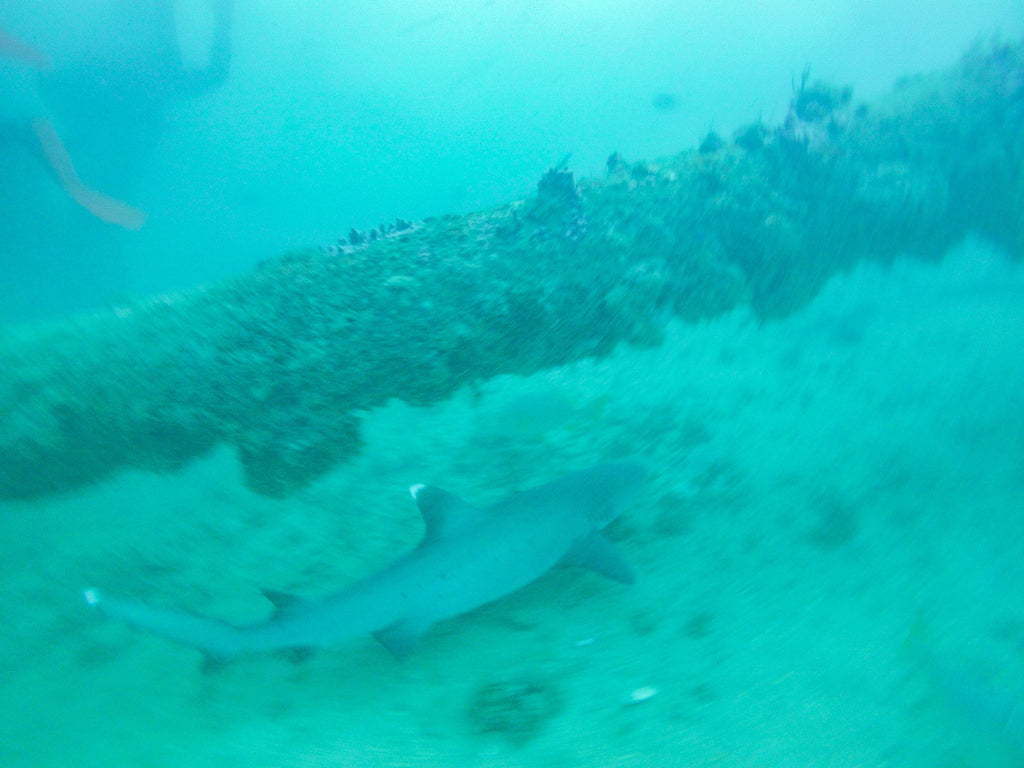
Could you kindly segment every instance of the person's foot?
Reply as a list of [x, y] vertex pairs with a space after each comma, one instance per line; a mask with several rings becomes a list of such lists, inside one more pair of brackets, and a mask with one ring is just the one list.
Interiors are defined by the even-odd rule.
[[73, 199], [92, 214], [103, 221], [133, 231], [139, 230], [145, 222], [147, 217], [146, 213], [121, 201], [117, 200], [97, 191], [83, 186], [75, 190], [68, 190]]

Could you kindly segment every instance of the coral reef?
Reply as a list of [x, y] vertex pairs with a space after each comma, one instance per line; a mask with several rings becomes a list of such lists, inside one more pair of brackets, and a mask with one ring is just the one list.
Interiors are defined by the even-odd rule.
[[697, 321], [747, 303], [759, 317], [781, 316], [802, 307], [832, 275], [861, 259], [889, 260], [900, 254], [932, 259], [969, 233], [981, 234], [1019, 258], [1024, 244], [1024, 43], [979, 45], [947, 72], [906, 79], [878, 103], [855, 105], [849, 89], [802, 81], [783, 126], [751, 123], [730, 143], [710, 133], [700, 147], [657, 162], [628, 162], [614, 153], [605, 178], [577, 179], [563, 161], [543, 175], [535, 197], [473, 214], [383, 225], [369, 233], [354, 231], [335, 245], [288, 254], [239, 279], [179, 295], [160, 297], [44, 328], [9, 330], [0, 339], [0, 497], [28, 497], [74, 487], [127, 465], [170, 470], [222, 442], [237, 447], [250, 486], [265, 494], [286, 495], [360, 449], [358, 412], [397, 397], [414, 405], [439, 401], [466, 383], [504, 373], [523, 374], [610, 352], [619, 343], [658, 344], [666, 317]]

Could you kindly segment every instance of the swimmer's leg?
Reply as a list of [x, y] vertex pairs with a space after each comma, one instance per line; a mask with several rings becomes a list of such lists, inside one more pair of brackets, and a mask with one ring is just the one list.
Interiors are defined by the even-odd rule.
[[7, 58], [20, 62], [41, 71], [49, 69], [51, 62], [47, 56], [27, 43], [6, 32], [0, 27], [0, 57]]
[[39, 143], [43, 155], [62, 187], [70, 197], [92, 214], [105, 222], [119, 226], [129, 230], [139, 230], [145, 222], [146, 214], [140, 210], [88, 187], [79, 178], [70, 157], [52, 124], [46, 118], [36, 118], [31, 121], [32, 130]]

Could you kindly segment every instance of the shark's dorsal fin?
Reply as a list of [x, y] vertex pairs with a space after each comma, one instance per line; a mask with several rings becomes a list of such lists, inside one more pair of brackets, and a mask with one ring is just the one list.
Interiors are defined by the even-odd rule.
[[411, 486], [410, 491], [423, 517], [426, 527], [425, 533], [420, 546], [424, 546], [455, 535], [459, 532], [478, 523], [486, 517], [486, 513], [470, 505], [452, 493], [439, 488], [420, 484]]
[[634, 575], [629, 565], [608, 540], [600, 532], [594, 532], [578, 541], [567, 553], [563, 559], [563, 564], [586, 568], [599, 574], [624, 584], [632, 584], [634, 580]]

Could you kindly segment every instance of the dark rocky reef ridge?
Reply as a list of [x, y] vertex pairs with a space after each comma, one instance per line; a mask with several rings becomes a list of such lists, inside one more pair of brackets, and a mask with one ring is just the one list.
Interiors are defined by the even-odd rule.
[[732, 143], [720, 139], [652, 164], [610, 157], [606, 178], [577, 180], [562, 166], [545, 173], [536, 197], [465, 216], [442, 216], [339, 247], [291, 253], [247, 276], [180, 295], [160, 297], [41, 328], [0, 331], [0, 498], [24, 498], [71, 488], [126, 466], [173, 469], [224, 441], [237, 447], [250, 486], [266, 495], [285, 496], [360, 449], [358, 411], [397, 397], [415, 405], [436, 402], [466, 383], [504, 373], [526, 374], [589, 356], [607, 355], [619, 342], [656, 345], [669, 315], [695, 322], [747, 303], [760, 317], [784, 316], [807, 303], [830, 276], [862, 259], [890, 260], [903, 254], [932, 260], [969, 233], [981, 234], [1019, 259], [1024, 244], [1024, 42], [979, 45], [947, 72], [905, 79], [879, 103], [857, 105], [848, 89], [803, 83], [782, 126], [750, 125]]

